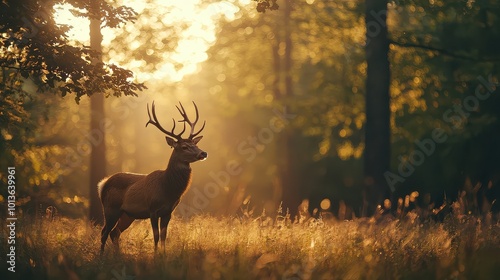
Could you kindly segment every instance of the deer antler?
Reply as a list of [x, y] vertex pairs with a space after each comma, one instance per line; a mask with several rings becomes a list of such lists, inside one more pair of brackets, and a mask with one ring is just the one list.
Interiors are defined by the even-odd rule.
[[176, 125], [175, 121], [172, 117], [173, 123], [173, 127], [171, 131], [170, 132], [163, 128], [160, 124], [157, 118], [155, 111], [155, 105], [153, 100], [152, 107], [152, 114], [153, 118], [151, 118], [151, 115], [148, 104], [147, 108], [149, 119], [149, 120], [146, 124], [146, 128], [150, 123], [155, 126], [162, 132], [168, 136], [178, 140], [182, 139], [181, 135], [183, 134], [186, 128], [186, 126], [184, 122], [184, 127], [182, 131], [178, 134], [175, 134], [174, 132]]
[[206, 123], [205, 120], [201, 128], [198, 132], [194, 133], [195, 126], [198, 121], [199, 117], [199, 114], [197, 106], [193, 100], [196, 116], [194, 122], [191, 122], [187, 115], [187, 114], [182, 104], [179, 101], [180, 109], [177, 105], [176, 107], [184, 119], [178, 122], [184, 122], [184, 124], [188, 123], [190, 125], [191, 129], [189, 139], [193, 139], [195, 137], [204, 129]]

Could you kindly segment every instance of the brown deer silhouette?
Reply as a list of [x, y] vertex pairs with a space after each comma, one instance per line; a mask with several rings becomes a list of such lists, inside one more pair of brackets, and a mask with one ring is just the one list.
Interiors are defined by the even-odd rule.
[[[160, 124], [156, 116], [154, 101], [152, 107], [152, 117], [148, 107], [149, 120], [146, 125], [152, 124], [165, 134], [168, 145], [172, 147], [173, 151], [166, 170], [157, 170], [147, 175], [131, 173], [117, 173], [102, 180], [98, 185], [98, 190], [103, 208], [105, 223], [101, 233], [101, 254], [103, 253], [107, 239], [109, 235], [118, 250], [120, 234], [129, 227], [135, 219], [150, 219], [154, 236], [155, 252], [157, 251], [159, 237], [161, 237], [161, 244], [164, 252], [168, 224], [171, 218], [171, 214], [178, 204], [182, 196], [190, 185], [191, 177], [191, 170], [190, 163], [207, 158], [207, 153], [197, 147], [197, 143], [201, 140], [203, 136], [196, 136], [205, 128], [205, 122], [198, 132], [194, 132], [195, 126], [199, 118], [198, 109], [195, 103], [193, 102], [196, 113], [195, 121], [190, 121], [184, 108], [179, 102], [180, 108], [176, 106], [183, 119], [178, 122], [184, 122], [184, 129], [178, 134], [174, 133], [176, 123], [173, 118], [173, 127], [171, 131], [165, 130]], [[180, 136], [186, 131], [186, 122], [190, 127], [190, 135], [186, 140]], [[158, 223], [159, 219], [160, 226], [161, 232], [158, 231]]]

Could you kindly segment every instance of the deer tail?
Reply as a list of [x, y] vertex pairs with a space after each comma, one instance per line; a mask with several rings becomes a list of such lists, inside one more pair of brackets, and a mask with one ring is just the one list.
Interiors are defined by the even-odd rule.
[[106, 188], [106, 184], [109, 178], [110, 177], [107, 177], [103, 179], [97, 184], [98, 194], [102, 202], [103, 197], [102, 196], [103, 190]]

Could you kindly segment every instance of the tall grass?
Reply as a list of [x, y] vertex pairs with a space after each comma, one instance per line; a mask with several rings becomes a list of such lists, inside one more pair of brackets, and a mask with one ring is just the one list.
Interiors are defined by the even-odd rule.
[[[286, 217], [271, 218], [267, 216], [239, 218], [203, 216], [194, 217], [189, 220], [173, 219], [170, 223], [165, 254], [155, 254], [153, 250], [153, 239], [149, 221], [136, 221], [121, 237], [121, 253], [115, 253], [109, 242], [103, 257], [99, 256], [100, 229], [81, 219], [58, 218], [52, 221], [23, 219], [18, 221], [16, 250], [17, 256], [16, 272], [1, 271], [2, 279], [219, 279], [491, 279], [500, 274], [500, 224], [485, 225], [480, 218], [466, 216], [459, 219], [451, 216], [442, 223], [422, 222], [409, 214], [404, 220], [388, 218], [341, 221], [306, 218], [299, 223], [293, 223]], [[4, 229], [0, 245], [7, 251], [6, 231]]]

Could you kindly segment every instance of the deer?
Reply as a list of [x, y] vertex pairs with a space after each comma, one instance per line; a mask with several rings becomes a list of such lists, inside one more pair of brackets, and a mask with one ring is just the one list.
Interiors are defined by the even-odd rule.
[[[165, 134], [166, 142], [173, 150], [166, 169], [153, 171], [149, 175], [124, 172], [120, 172], [101, 180], [98, 184], [98, 192], [102, 204], [105, 223], [101, 232], [101, 244], [100, 253], [103, 254], [106, 242], [109, 235], [117, 250], [119, 249], [119, 236], [137, 219], [150, 219], [154, 238], [154, 249], [156, 254], [158, 247], [158, 242], [161, 236], [161, 245], [164, 253], [168, 225], [174, 210], [179, 203], [183, 195], [190, 186], [192, 172], [190, 164], [199, 161], [205, 160], [208, 154], [196, 146], [203, 136], [198, 136], [205, 127], [205, 120], [201, 128], [195, 133], [195, 127], [199, 118], [198, 108], [193, 100], [196, 115], [195, 120], [191, 121], [181, 103], [176, 107], [183, 118], [177, 122], [184, 122], [184, 127], [180, 133], [175, 134], [176, 122], [173, 118], [173, 128], [169, 132], [161, 126], [156, 115], [154, 100], [151, 107], [152, 115], [147, 104], [147, 109], [149, 120], [146, 124], [146, 128], [150, 124]], [[186, 138], [181, 138], [186, 129], [186, 124], [190, 125], [190, 135]]]

